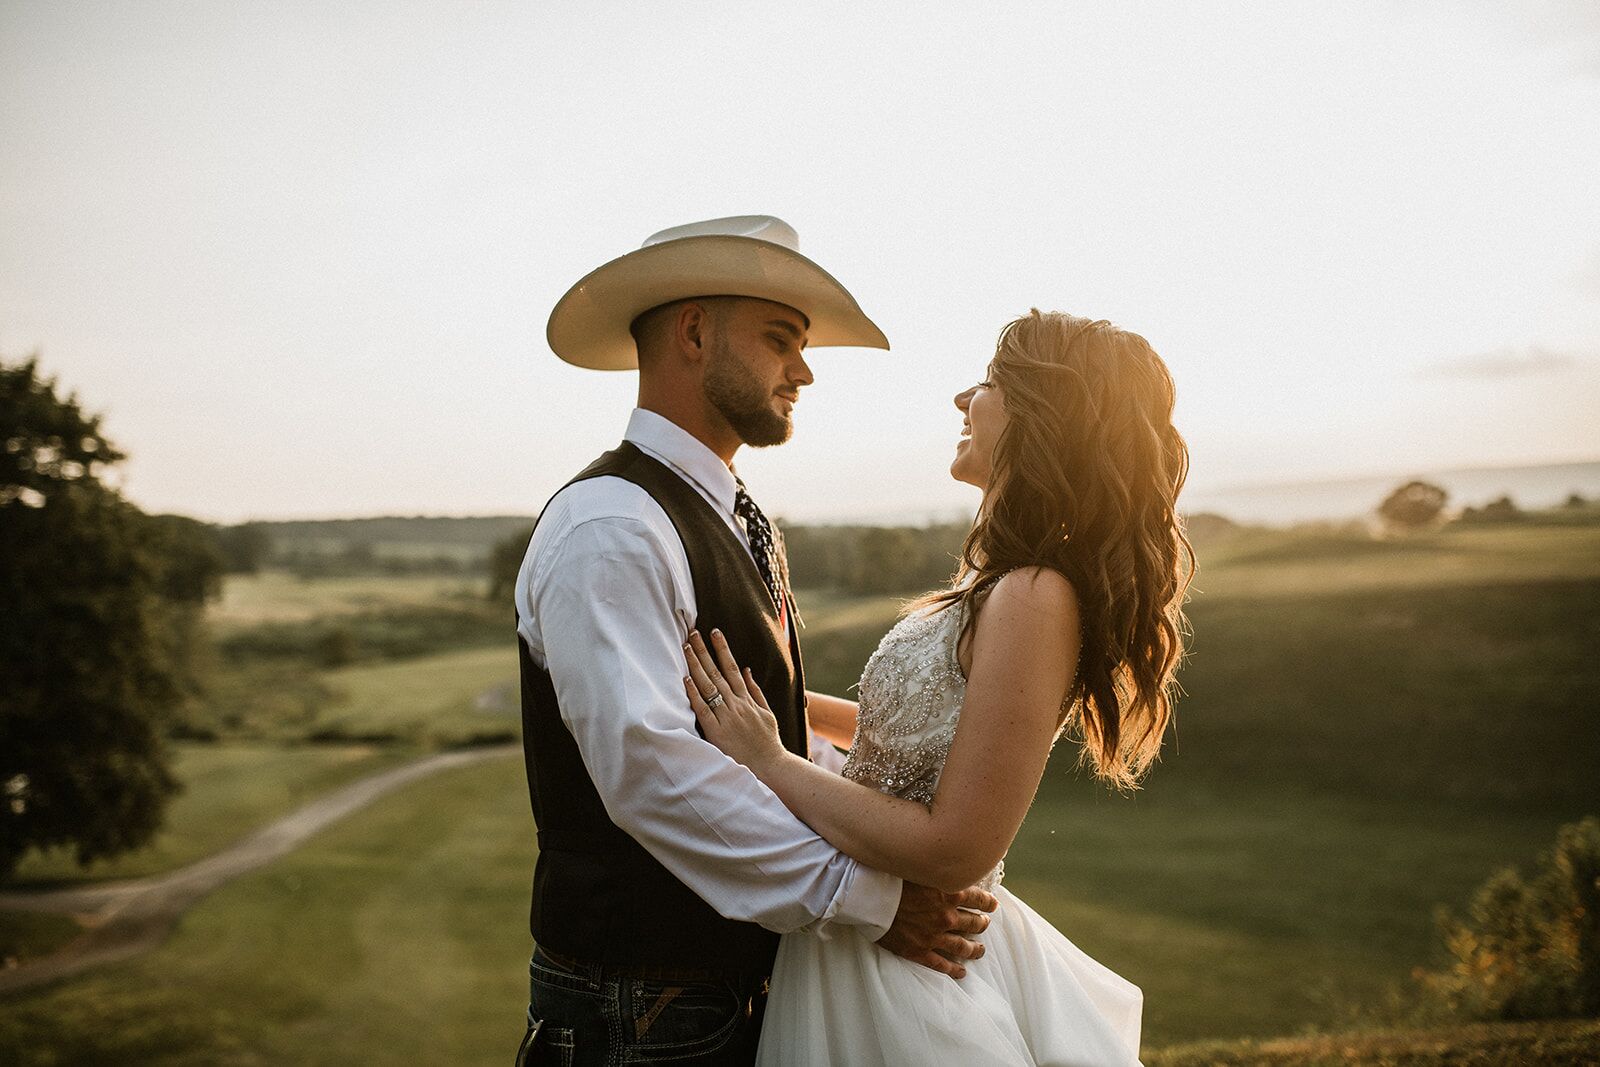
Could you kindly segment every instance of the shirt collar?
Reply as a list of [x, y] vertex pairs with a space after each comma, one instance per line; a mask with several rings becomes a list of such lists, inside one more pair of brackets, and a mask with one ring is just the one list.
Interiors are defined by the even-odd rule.
[[723, 461], [704, 444], [681, 427], [657, 413], [641, 408], [635, 408], [630, 417], [624, 438], [666, 463], [694, 484], [728, 515], [733, 515], [736, 492], [735, 475]]

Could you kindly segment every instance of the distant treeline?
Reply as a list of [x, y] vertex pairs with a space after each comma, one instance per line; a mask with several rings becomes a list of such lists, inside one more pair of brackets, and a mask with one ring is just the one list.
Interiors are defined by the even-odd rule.
[[911, 593], [947, 584], [957, 568], [960, 550], [970, 525], [965, 522], [913, 527], [783, 525], [792, 582], [797, 588], [826, 589], [858, 593]]
[[[271, 566], [308, 577], [383, 574], [437, 574], [490, 578], [492, 598], [501, 599], [514, 579], [534, 522], [533, 517], [507, 515], [459, 518], [429, 516], [263, 522], [207, 527], [229, 573], [250, 573]], [[919, 591], [945, 582], [951, 575], [969, 524], [963, 522], [916, 526], [811, 525], [780, 522], [787, 541], [793, 583], [798, 587], [869, 593]], [[1556, 511], [1524, 512], [1508, 497], [1456, 512], [1448, 510], [1444, 490], [1415, 481], [1399, 488], [1373, 512], [1373, 518], [1402, 529], [1446, 521], [1476, 522], [1549, 521]], [[1215, 513], [1194, 513], [1184, 518], [1189, 537], [1198, 548], [1232, 535], [1242, 527]], [[1576, 516], [1595, 506], [1574, 492], [1560, 511]]]
[[[948, 582], [956, 568], [959, 552], [968, 527], [968, 523], [940, 524], [921, 527], [837, 526], [792, 525], [779, 521], [787, 548], [792, 583], [796, 588], [825, 589], [858, 593], [915, 592]], [[491, 600], [508, 600], [532, 531], [531, 521], [525, 528], [497, 543], [489, 557]]]
[[526, 516], [443, 517], [435, 516], [393, 516], [372, 518], [252, 522], [215, 528], [231, 573], [252, 573], [270, 565], [310, 577], [368, 574], [446, 574], [481, 575], [496, 543], [517, 531], [529, 529], [533, 520]]
[[470, 548], [485, 556], [490, 545], [515, 531], [529, 527], [534, 519], [524, 515], [457, 517], [419, 515], [344, 519], [258, 522], [251, 524], [267, 533], [281, 548], [300, 543], [319, 543], [333, 541], [348, 543], [437, 546], [454, 545]]

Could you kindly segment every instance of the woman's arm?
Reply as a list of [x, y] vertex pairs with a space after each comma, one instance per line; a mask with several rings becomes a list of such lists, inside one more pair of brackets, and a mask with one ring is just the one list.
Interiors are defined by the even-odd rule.
[[858, 709], [857, 702], [825, 694], [806, 690], [807, 716], [813, 732], [839, 748], [848, 750], [853, 743]]
[[[928, 805], [893, 797], [831, 773], [783, 750], [772, 715], [749, 673], [739, 671], [719, 633], [708, 648], [697, 633], [691, 637], [687, 691], [707, 738], [751, 769], [793, 812], [838, 849], [869, 866], [951, 893], [969, 887], [999, 862], [1013, 840], [1041, 780], [1080, 643], [1078, 605], [1071, 584], [1056, 571], [1030, 567], [1002, 577], [985, 601], [973, 631], [971, 676], [956, 733], [933, 801]], [[700, 695], [714, 689], [725, 698], [717, 710], [710, 709]]]

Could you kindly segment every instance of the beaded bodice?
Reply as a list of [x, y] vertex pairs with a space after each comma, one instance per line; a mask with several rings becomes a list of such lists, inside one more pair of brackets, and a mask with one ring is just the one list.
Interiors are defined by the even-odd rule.
[[[930, 612], [926, 608], [899, 621], [885, 636], [867, 663], [859, 684], [859, 712], [853, 742], [841, 774], [888, 794], [926, 804], [933, 799], [955, 732], [967, 686], [956, 652], [966, 612], [959, 604]], [[978, 884], [989, 890], [999, 883], [1003, 870], [1003, 862]]]

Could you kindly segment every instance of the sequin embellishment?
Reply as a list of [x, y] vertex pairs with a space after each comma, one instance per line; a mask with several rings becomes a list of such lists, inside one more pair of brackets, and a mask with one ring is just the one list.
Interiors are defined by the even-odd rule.
[[[929, 613], [926, 609], [902, 619], [887, 633], [867, 663], [859, 684], [859, 712], [854, 740], [842, 774], [888, 794], [926, 804], [933, 799], [955, 732], [967, 685], [955, 652], [966, 611], [959, 605]], [[992, 890], [1003, 874], [1003, 862], [978, 883], [980, 887]]]

